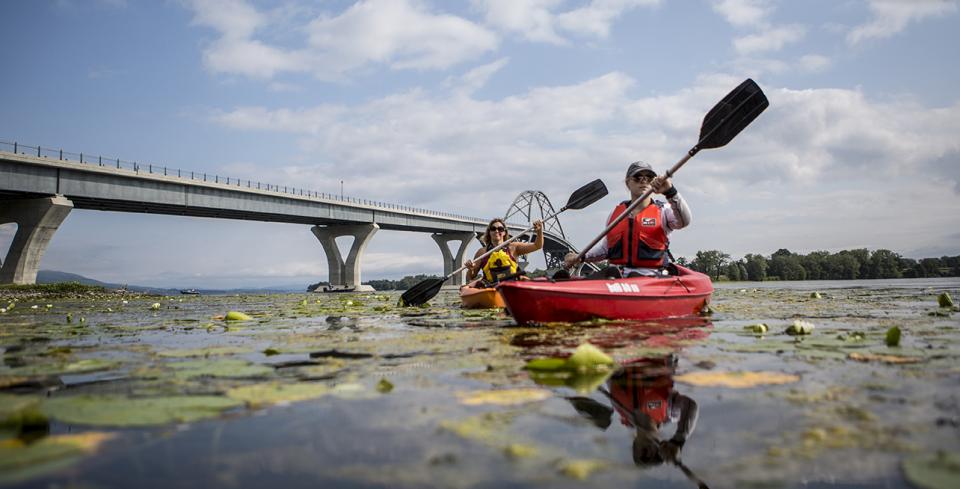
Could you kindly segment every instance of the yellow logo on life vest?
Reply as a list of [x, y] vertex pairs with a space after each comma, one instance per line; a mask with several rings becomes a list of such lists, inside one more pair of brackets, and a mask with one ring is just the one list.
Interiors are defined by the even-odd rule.
[[492, 283], [511, 277], [516, 274], [518, 267], [517, 262], [512, 259], [508, 253], [502, 250], [498, 250], [490, 255], [483, 269], [484, 278], [487, 282]]

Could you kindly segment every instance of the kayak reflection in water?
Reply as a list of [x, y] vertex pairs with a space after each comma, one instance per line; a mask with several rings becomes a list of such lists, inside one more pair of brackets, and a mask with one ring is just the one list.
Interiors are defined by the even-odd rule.
[[[690, 471], [680, 463], [680, 453], [688, 438], [694, 430], [698, 416], [698, 406], [694, 400], [674, 390], [673, 375], [677, 360], [676, 355], [672, 354], [663, 357], [632, 360], [617, 370], [607, 381], [607, 388], [600, 386], [599, 391], [611, 401], [612, 408], [588, 397], [573, 397], [568, 399], [579, 414], [592, 421], [595, 426], [604, 430], [609, 426], [614, 411], [618, 412], [622, 424], [634, 429], [632, 452], [634, 463], [640, 468], [655, 466], [667, 462], [679, 465], [685, 474]], [[660, 430], [662, 426], [673, 421], [677, 426], [674, 435], [665, 440], [661, 438]]]
[[[471, 281], [478, 273], [482, 272], [482, 276], [474, 282], [467, 285], [471, 287], [491, 287], [502, 281], [516, 279], [523, 274], [517, 261], [518, 257], [541, 249], [544, 243], [543, 230], [543, 223], [540, 219], [532, 222], [536, 235], [535, 242], [528, 242], [514, 241], [502, 249], [497, 251], [480, 261], [467, 260], [467, 282]], [[481, 240], [485, 245], [476, 251], [474, 260], [510, 238], [509, 232], [503, 219], [496, 218], [490, 221]]]

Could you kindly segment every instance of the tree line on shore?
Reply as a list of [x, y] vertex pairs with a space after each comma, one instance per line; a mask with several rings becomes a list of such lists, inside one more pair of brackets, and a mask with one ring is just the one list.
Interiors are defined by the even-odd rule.
[[[918, 259], [905, 258], [893, 251], [882, 249], [872, 251], [863, 248], [836, 252], [817, 251], [806, 254], [793, 253], [786, 249], [780, 249], [768, 256], [749, 254], [738, 260], [733, 260], [730, 255], [719, 250], [698, 251], [692, 260], [682, 257], [677, 258], [676, 263], [708, 275], [715, 280], [749, 281], [790, 280], [835, 280], [950, 277], [960, 276], [960, 255]], [[419, 274], [414, 276], [406, 276], [398, 280], [382, 279], [363, 282], [378, 290], [406, 290], [424, 280], [441, 278], [434, 275]], [[548, 272], [538, 269], [526, 274], [531, 277], [544, 276]]]
[[786, 249], [779, 249], [768, 257], [757, 254], [747, 254], [742, 259], [734, 260], [727, 254], [719, 250], [698, 251], [692, 261], [682, 257], [677, 259], [678, 263], [708, 275], [715, 280], [748, 281], [782, 280], [840, 280], [942, 277], [960, 277], [960, 255], [918, 259], [906, 258], [890, 250], [880, 249], [872, 251], [861, 248], [833, 253], [825, 251], [815, 251], [808, 254], [793, 253]]

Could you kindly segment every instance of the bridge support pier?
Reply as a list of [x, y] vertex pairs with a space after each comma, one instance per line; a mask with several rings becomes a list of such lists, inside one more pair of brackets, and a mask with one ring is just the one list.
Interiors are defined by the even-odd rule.
[[[328, 291], [335, 291], [339, 289], [352, 289], [358, 291], [373, 291], [374, 289], [368, 285], [361, 285], [361, 254], [379, 227], [375, 222], [374, 224], [314, 226], [310, 229], [320, 242], [325, 252], [328, 265], [330, 285]], [[342, 236], [353, 236], [354, 240], [345, 262], [336, 243], [336, 238]]]
[[[440, 248], [443, 256], [444, 277], [463, 265], [464, 261], [464, 254], [470, 241], [476, 238], [476, 233], [472, 232], [457, 232], [455, 233], [434, 233], [431, 236]], [[461, 286], [465, 283], [463, 271], [455, 275], [448, 280], [445, 285]], [[455, 256], [451, 253], [449, 245], [449, 241], [461, 241]]]
[[34, 199], [0, 201], [0, 223], [16, 222], [18, 226], [16, 233], [0, 269], [0, 284], [34, 284], [42, 257], [50, 240], [61, 224], [73, 208], [73, 202], [60, 195]]

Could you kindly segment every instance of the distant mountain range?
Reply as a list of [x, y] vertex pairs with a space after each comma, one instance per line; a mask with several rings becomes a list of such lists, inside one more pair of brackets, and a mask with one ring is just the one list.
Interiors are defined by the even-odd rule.
[[[37, 275], [36, 284], [70, 282], [78, 282], [84, 285], [101, 286], [110, 289], [117, 289], [124, 288], [128, 291], [164, 295], [175, 295], [180, 293], [180, 289], [155, 287], [148, 286], [106, 283], [77, 274], [65, 272], [48, 270], [40, 270]], [[220, 289], [193, 289], [202, 294], [254, 293], [272, 293], [301, 292], [305, 291], [307, 287], [287, 286], [275, 286], [277, 287], [255, 288]]]

